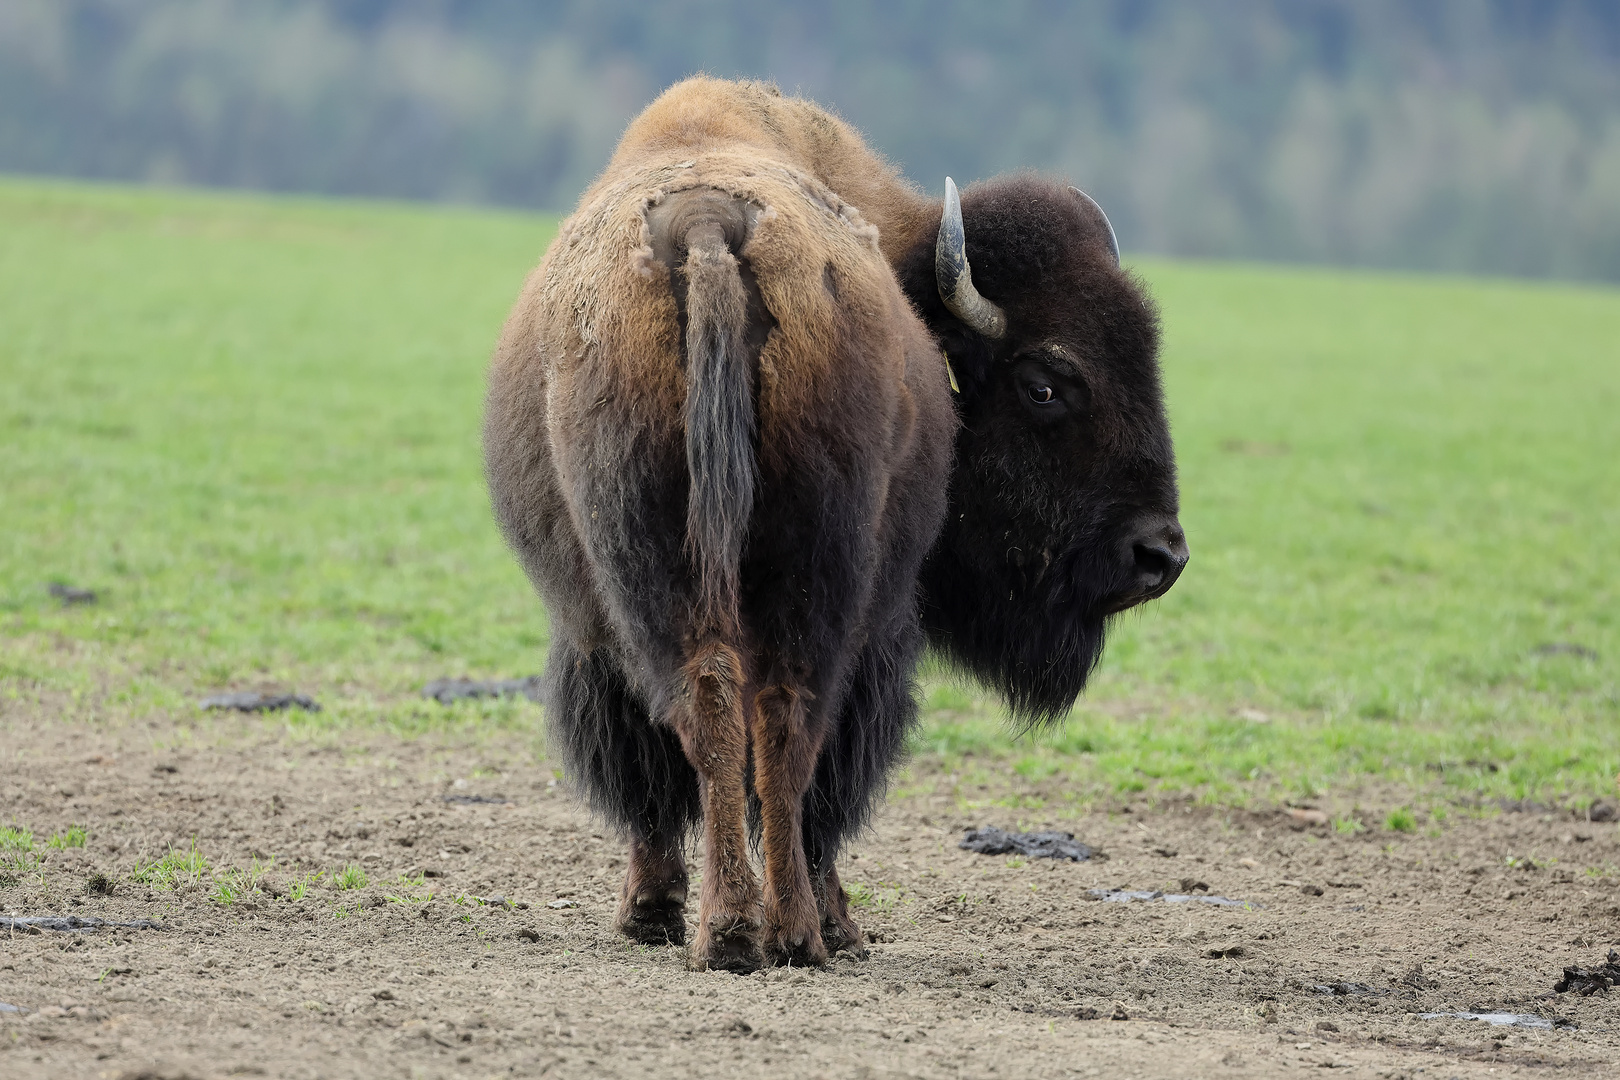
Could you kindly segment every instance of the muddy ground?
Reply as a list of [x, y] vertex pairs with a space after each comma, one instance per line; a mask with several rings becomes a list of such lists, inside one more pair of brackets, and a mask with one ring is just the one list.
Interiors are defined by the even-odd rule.
[[[874, 939], [869, 960], [743, 976], [686, 971], [682, 951], [629, 946], [610, 927], [624, 853], [575, 803], [525, 735], [395, 738], [376, 732], [294, 736], [272, 719], [79, 726], [16, 702], [0, 703], [0, 823], [32, 829], [45, 861], [0, 890], [1, 914], [158, 920], [162, 928], [18, 932], [0, 938], [0, 1000], [27, 1011], [0, 1011], [0, 1075], [7, 1077], [701, 1077], [1272, 1077], [1331, 1067], [1353, 1077], [1615, 1076], [1620, 1073], [1620, 993], [1552, 994], [1566, 964], [1597, 965], [1620, 939], [1618, 826], [1539, 809], [1451, 814], [1442, 827], [1344, 834], [1285, 814], [1139, 802], [1065, 811], [1061, 793], [992, 769], [983, 789], [919, 760], [843, 872], [863, 898], [855, 913]], [[1079, 865], [970, 854], [955, 847], [964, 829], [982, 824], [1069, 829], [1108, 857]], [[275, 860], [258, 891], [221, 906], [211, 882], [163, 890], [130, 880], [140, 865], [193, 841], [217, 870]], [[1251, 907], [1093, 900], [1090, 889], [1192, 890], [1249, 902]], [[1421, 1013], [1524, 1013], [1557, 1026], [1503, 1027]], [[89, 830], [85, 848], [45, 849], [45, 837], [76, 823]], [[331, 889], [332, 872], [352, 863], [367, 871], [364, 889]], [[1372, 818], [1381, 796], [1361, 791], [1354, 796]], [[295, 900], [295, 886], [320, 870], [328, 874]], [[1042, 810], [991, 805], [1016, 794]]]

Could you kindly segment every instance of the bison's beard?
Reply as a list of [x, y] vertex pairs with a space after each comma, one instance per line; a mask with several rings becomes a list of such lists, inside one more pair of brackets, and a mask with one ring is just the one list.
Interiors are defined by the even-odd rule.
[[922, 574], [924, 620], [931, 644], [948, 659], [1003, 695], [1015, 718], [1030, 727], [1060, 721], [1072, 707], [1102, 656], [1110, 610], [1109, 598], [1120, 593], [1119, 571], [1093, 556], [1110, 548], [1092, 536], [1070, 546], [1060, 557], [1018, 565], [1001, 551], [984, 550], [949, 525], [927, 561]]

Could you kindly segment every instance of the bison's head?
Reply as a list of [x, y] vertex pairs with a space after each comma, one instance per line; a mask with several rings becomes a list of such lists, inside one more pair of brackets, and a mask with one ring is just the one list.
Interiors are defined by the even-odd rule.
[[971, 188], [963, 201], [950, 180], [937, 243], [917, 245], [898, 267], [904, 286], [937, 337], [951, 367], [960, 429], [946, 525], [923, 570], [925, 620], [935, 646], [1002, 691], [1016, 714], [1030, 722], [1060, 717], [1073, 703], [1101, 655], [1108, 618], [1168, 591], [1188, 559], [1187, 545], [1179, 521], [1174, 455], [1159, 382], [1157, 314], [1141, 285], [1120, 267], [1112, 227], [1097, 204], [1076, 189], [1021, 175]]

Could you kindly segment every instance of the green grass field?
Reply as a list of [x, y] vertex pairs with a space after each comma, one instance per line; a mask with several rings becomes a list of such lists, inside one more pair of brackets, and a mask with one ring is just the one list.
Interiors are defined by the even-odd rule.
[[[408, 731], [438, 724], [533, 724], [532, 705], [441, 708], [414, 696], [423, 680], [450, 674], [524, 675], [541, 667], [547, 621], [489, 520], [478, 448], [483, 369], [506, 309], [552, 233], [552, 219], [511, 213], [5, 181], [0, 197], [0, 696], [46, 695], [89, 719], [196, 712], [195, 698], [221, 686], [279, 685], [317, 694], [328, 711], [288, 723], [383, 723]], [[1275, 267], [1141, 261], [1166, 318], [1165, 364], [1193, 562], [1167, 598], [1120, 621], [1094, 689], [1062, 730], [1014, 740], [991, 700], [936, 673], [927, 678], [929, 721], [920, 748], [965, 760], [1010, 755], [1027, 775], [1061, 775], [1080, 798], [1111, 790], [1192, 791], [1215, 800], [1311, 795], [1370, 777], [1465, 794], [1583, 800], [1612, 791], [1620, 760], [1620, 291]], [[100, 603], [66, 607], [46, 592], [55, 579], [97, 590]]]

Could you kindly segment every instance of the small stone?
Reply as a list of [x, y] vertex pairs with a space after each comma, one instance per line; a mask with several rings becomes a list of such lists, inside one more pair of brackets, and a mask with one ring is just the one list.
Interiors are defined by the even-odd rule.
[[1299, 891], [1303, 894], [1313, 896], [1320, 896], [1324, 894], [1324, 890], [1320, 886], [1307, 883], [1299, 886]]

